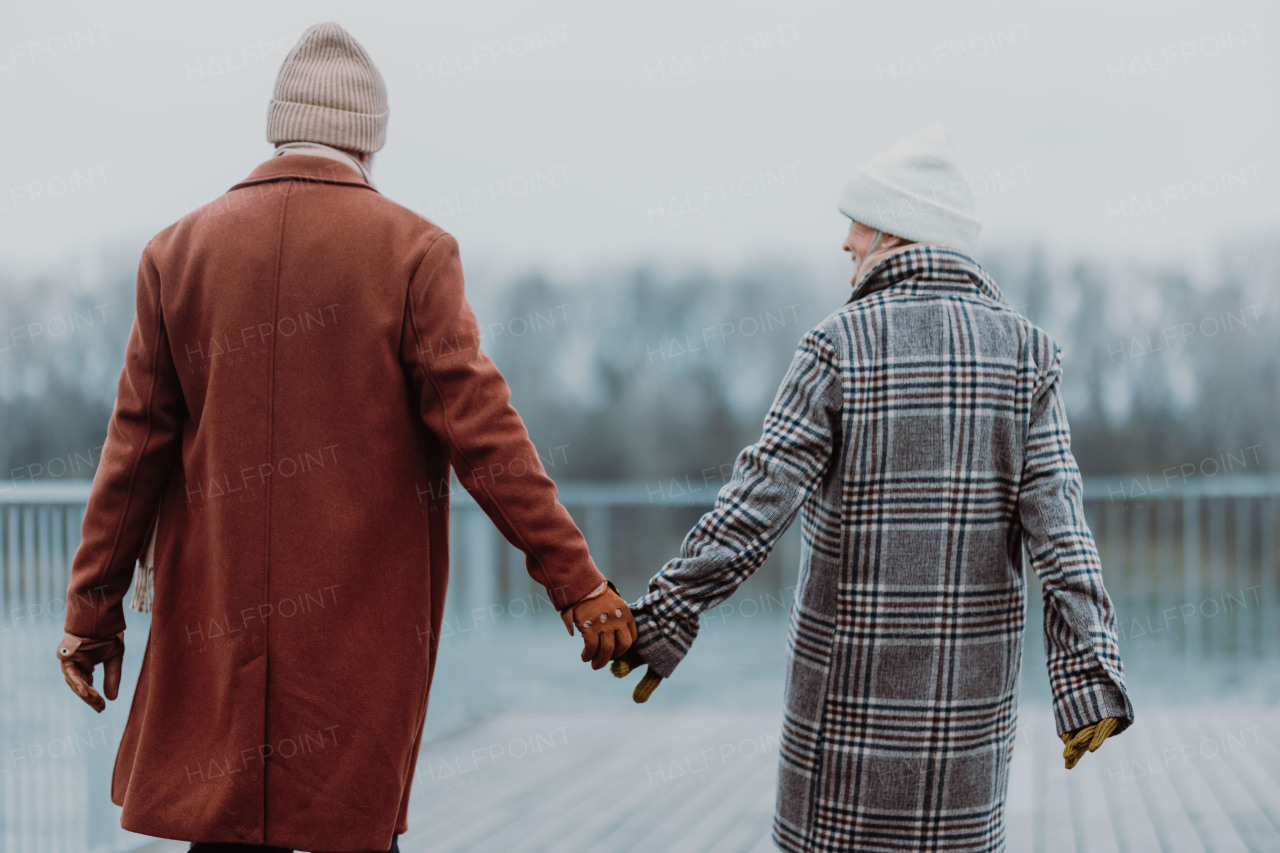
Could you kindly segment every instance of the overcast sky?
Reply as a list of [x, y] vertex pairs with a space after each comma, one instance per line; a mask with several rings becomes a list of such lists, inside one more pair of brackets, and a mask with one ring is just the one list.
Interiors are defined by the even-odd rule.
[[848, 172], [892, 142], [936, 120], [945, 123], [972, 181], [984, 228], [977, 254], [1039, 240], [1060, 256], [1078, 252], [1203, 266], [1226, 238], [1278, 234], [1280, 203], [1277, 156], [1280, 5], [1273, 2], [1077, 2], [1048, 5], [1007, 2], [936, 3], [713, 2], [218, 3], [194, 12], [185, 4], [8, 3], [0, 24], [0, 163], [0, 266], [18, 270], [48, 269], [109, 246], [137, 252], [151, 235], [241, 179], [272, 152], [264, 137], [267, 103], [283, 55], [309, 23], [336, 19], [366, 47], [387, 81], [391, 107], [386, 146], [374, 159], [374, 181], [385, 195], [434, 219], [458, 237], [465, 261], [568, 272], [644, 260], [740, 267], [759, 257], [782, 254], [824, 266], [844, 260], [838, 248], [847, 223], [834, 206]]

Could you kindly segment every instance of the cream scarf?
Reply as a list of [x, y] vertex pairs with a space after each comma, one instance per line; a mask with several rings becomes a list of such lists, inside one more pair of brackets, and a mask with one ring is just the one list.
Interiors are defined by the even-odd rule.
[[291, 154], [304, 154], [325, 157], [341, 162], [356, 170], [369, 185], [373, 186], [368, 166], [341, 150], [324, 144], [311, 142], [287, 142], [277, 146], [274, 156], [281, 156]]
[[145, 547], [138, 557], [135, 569], [133, 585], [133, 594], [131, 598], [130, 607], [137, 612], [151, 612], [154, 586], [154, 565], [155, 543], [158, 527], [159, 509], [152, 522]]

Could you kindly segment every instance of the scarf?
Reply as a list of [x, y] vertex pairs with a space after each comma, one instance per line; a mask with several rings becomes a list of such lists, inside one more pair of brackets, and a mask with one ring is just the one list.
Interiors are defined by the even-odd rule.
[[130, 601], [130, 608], [138, 612], [151, 613], [154, 585], [154, 562], [155, 542], [158, 528], [159, 510], [152, 522], [145, 547], [138, 557], [135, 569], [133, 585], [133, 594]]
[[341, 150], [324, 144], [311, 142], [287, 142], [277, 146], [274, 156], [281, 156], [291, 154], [304, 154], [325, 157], [341, 162], [356, 170], [369, 185], [373, 186], [368, 166]]

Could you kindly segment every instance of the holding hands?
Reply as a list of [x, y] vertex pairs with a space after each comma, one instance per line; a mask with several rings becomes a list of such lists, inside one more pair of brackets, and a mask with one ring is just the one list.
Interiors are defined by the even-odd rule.
[[[585, 639], [581, 660], [591, 662], [592, 668], [598, 670], [612, 659], [611, 671], [616, 678], [623, 678], [647, 662], [633, 646], [638, 635], [634, 618], [626, 602], [621, 598], [612, 582], [606, 581], [602, 589], [563, 611], [561, 615], [568, 631], [572, 636], [575, 626]], [[633, 700], [637, 703], [644, 703], [663, 679], [649, 667], [633, 691]]]
[[637, 629], [628, 605], [619, 595], [613, 583], [606, 581], [604, 588], [563, 611], [561, 615], [567, 629], [572, 636], [575, 626], [584, 638], [582, 660], [591, 662], [592, 668], [598, 670], [611, 660], [625, 654], [637, 638]]

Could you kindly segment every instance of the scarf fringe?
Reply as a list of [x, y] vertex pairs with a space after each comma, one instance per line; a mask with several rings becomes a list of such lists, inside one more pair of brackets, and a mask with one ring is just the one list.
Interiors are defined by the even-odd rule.
[[133, 593], [130, 603], [130, 607], [137, 612], [146, 613], [151, 613], [154, 594], [154, 576], [155, 572], [154, 555], [159, 516], [158, 511], [150, 530], [147, 546], [139, 557], [135, 567], [133, 586]]

